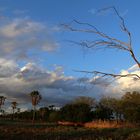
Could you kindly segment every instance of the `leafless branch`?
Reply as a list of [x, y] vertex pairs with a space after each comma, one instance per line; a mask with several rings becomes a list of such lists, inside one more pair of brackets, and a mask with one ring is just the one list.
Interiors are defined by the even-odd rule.
[[125, 50], [129, 51], [128, 46], [129, 48], [129, 44], [118, 39], [114, 38], [110, 36], [109, 36], [101, 31], [98, 30], [100, 29], [98, 29], [94, 26], [88, 23], [78, 22], [80, 21], [74, 20], [72, 21], [78, 24], [87, 25], [90, 27], [92, 27], [92, 29], [79, 29], [75, 28], [70, 25], [66, 24], [60, 24], [67, 29], [68, 29], [75, 32], [80, 32], [93, 33], [100, 36], [101, 37], [106, 39], [110, 41], [119, 43], [124, 49]]
[[[120, 21], [120, 27], [121, 31], [122, 31], [127, 34], [128, 40], [127, 42], [126, 42], [119, 39], [111, 36], [101, 31], [95, 26], [91, 24], [85, 22], [81, 22], [77, 20], [74, 20], [70, 23], [72, 24], [62, 24], [62, 26], [69, 30], [74, 32], [78, 32], [89, 33], [97, 35], [100, 39], [91, 41], [80, 41], [82, 42], [70, 41], [72, 42], [79, 45], [83, 46], [87, 48], [91, 48], [95, 49], [102, 48], [112, 49], [116, 49], [128, 52], [131, 56], [131, 58], [135, 61], [139, 68], [140, 68], [140, 63], [136, 57], [134, 51], [133, 52], [132, 41], [131, 33], [128, 29], [125, 22], [124, 18], [119, 14], [118, 10], [114, 7], [106, 7], [108, 8], [101, 9], [97, 12], [99, 12], [112, 9], [115, 13], [116, 14]], [[93, 72], [85, 71], [80, 71], [78, 72], [83, 72], [90, 73], [96, 75], [101, 75], [99, 76], [104, 77], [108, 76], [116, 78], [127, 77], [133, 77], [137, 79], [140, 79], [140, 76], [136, 74], [124, 74], [126, 75], [116, 74], [106, 73], [98, 71], [91, 71]], [[82, 28], [78, 28], [74, 27], [74, 23], [82, 26]]]
[[97, 71], [91, 71], [81, 70], [77, 71], [79, 70], [74, 70], [77, 72], [81, 72], [85, 73], [94, 74], [94, 76], [104, 77], [108, 77], [109, 76], [115, 78], [129, 77], [131, 77], [135, 79], [135, 80], [139, 80], [140, 78], [140, 76], [136, 74], [116, 74], [108, 73]]
[[[93, 43], [88, 43], [85, 41], [80, 42], [79, 45], [86, 46], [84, 47], [91, 48], [95, 48], [103, 46], [107, 48], [113, 48], [126, 51], [129, 52], [129, 53], [133, 59], [137, 64], [139, 67], [140, 69], [140, 62], [138, 61], [132, 48], [132, 40], [131, 33], [126, 26], [124, 18], [121, 16], [115, 7], [107, 7], [109, 8], [105, 8], [98, 11], [100, 12], [106, 10], [113, 9], [116, 14], [120, 20], [121, 21], [120, 26], [121, 30], [125, 32], [127, 34], [128, 38], [128, 42], [125, 42], [121, 40], [108, 35], [105, 33], [99, 30], [98, 28], [91, 24], [84, 22], [80, 22], [76, 20], [73, 20], [71, 23], [71, 24], [62, 24], [62, 26], [71, 31], [75, 32], [79, 32], [90, 33], [98, 35], [101, 38], [98, 42], [97, 40], [93, 41], [91, 42]], [[90, 27], [86, 29], [81, 28], [77, 29], [79, 28], [74, 28], [72, 24], [73, 24], [74, 23], [85, 26]]]
[[98, 10], [100, 11], [104, 10], [113, 9], [114, 10], [116, 14], [119, 18], [121, 21], [120, 26], [121, 30], [125, 32], [127, 34], [128, 38], [128, 47], [127, 45], [128, 49], [128, 50], [130, 54], [133, 59], [137, 64], [139, 67], [140, 69], [140, 63], [137, 59], [134, 53], [132, 46], [132, 40], [131, 33], [126, 26], [124, 18], [121, 16], [115, 7], [109, 7], [104, 9]]
[[87, 41], [83, 41], [79, 42], [73, 41], [68, 41], [74, 43], [75, 44], [89, 48], [99, 49], [99, 47], [102, 48], [100, 47], [106, 48], [110, 48], [111, 50], [111, 48], [124, 50], [128, 51], [127, 48], [126, 48], [118, 43], [111, 41], [102, 40], [100, 39], [101, 40]]

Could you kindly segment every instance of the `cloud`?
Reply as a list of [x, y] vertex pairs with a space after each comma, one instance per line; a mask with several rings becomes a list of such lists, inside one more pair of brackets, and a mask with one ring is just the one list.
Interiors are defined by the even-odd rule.
[[6, 77], [10, 77], [15, 73], [17, 72], [19, 68], [18, 68], [16, 63], [15, 62], [11, 60], [7, 61], [6, 59], [1, 58], [0, 61], [0, 78]]
[[[124, 77], [126, 78], [122, 78], [117, 80], [117, 84], [119, 85], [119, 88], [126, 92], [127, 91], [132, 91], [136, 90], [139, 91], [140, 90], [139, 83], [140, 85], [140, 80], [137, 79], [137, 81], [135, 78], [131, 77]], [[140, 75], [140, 71], [136, 65], [133, 66], [127, 70], [123, 70], [122, 69], [121, 74], [135, 74]]]
[[40, 51], [46, 51], [48, 52], [56, 50], [58, 46], [58, 43], [54, 41], [51, 32], [49, 28], [48, 28], [43, 24], [26, 17], [22, 18], [6, 18], [1, 21], [0, 28], [0, 43], [1, 41], [0, 50], [0, 55], [4, 57], [5, 56], [17, 57], [19, 59], [27, 58], [28, 56], [28, 52], [31, 51], [39, 50]]
[[54, 70], [51, 71], [38, 65], [34, 63], [28, 63], [24, 66], [21, 68], [15, 63], [13, 61], [5, 59], [4, 61], [3, 57], [0, 61], [4, 62], [5, 63], [1, 63], [1, 75], [4, 75], [6, 71], [5, 69], [9, 70], [7, 76], [1, 76], [0, 79], [0, 93], [1, 93], [7, 97], [7, 101], [9, 100], [10, 102], [15, 100], [23, 105], [24, 104], [29, 104], [30, 100], [30, 98], [29, 93], [33, 90], [39, 90], [43, 97], [42, 104], [49, 104], [62, 105], [67, 102], [71, 101], [74, 98], [81, 95], [90, 96], [93, 94], [96, 98], [96, 95], [102, 90], [98, 90], [100, 89], [94, 91], [97, 87], [91, 90], [91, 85], [88, 79], [81, 84], [79, 78], [77, 78], [70, 76], [65, 76], [64, 73], [63, 68], [60, 66], [55, 66]]
[[[111, 13], [111, 15], [114, 14], [114, 10], [112, 9], [113, 7], [108, 6], [110, 7], [106, 7], [99, 9], [97, 9], [93, 8], [88, 11], [90, 13], [93, 15], [102, 16], [110, 15]], [[128, 14], [129, 10], [127, 9], [121, 12], [120, 13], [121, 16], [124, 17]], [[115, 14], [116, 14], [116, 13], [115, 12]]]
[[[126, 93], [126, 92], [130, 91], [130, 92], [134, 91], [138, 91], [139, 93], [140, 89], [140, 86], [139, 88], [140, 82], [140, 80], [133, 77], [124, 77], [117, 79], [112, 82], [111, 85], [107, 86], [109, 87], [105, 89], [107, 91], [105, 92], [109, 94], [106, 95], [117, 97], [120, 97]], [[133, 65], [133, 66], [125, 70], [121, 70], [120, 74], [124, 75], [127, 74], [135, 74], [140, 75], [140, 70], [137, 65]]]
[[[97, 98], [99, 98], [105, 95], [108, 96], [118, 97], [122, 96], [125, 92], [129, 91], [138, 90], [138, 92], [140, 88], [139, 85], [139, 79], [138, 81], [134, 81], [134, 80], [135, 79], [126, 77], [126, 78], [117, 79], [116, 81], [109, 85], [107, 80], [99, 79], [98, 78], [100, 77], [84, 77], [78, 78], [71, 76], [65, 76], [63, 67], [59, 66], [55, 66], [53, 70], [51, 70], [51, 71], [46, 68], [44, 68], [35, 63], [28, 63], [21, 68], [20, 67], [15, 61], [10, 60], [2, 58], [0, 58], [0, 93], [5, 96], [7, 97], [7, 103], [13, 101], [17, 101], [22, 107], [26, 108], [31, 107], [31, 99], [29, 95], [30, 92], [34, 90], [38, 90], [41, 94], [43, 98], [40, 104], [42, 106], [46, 105], [53, 104], [57, 106], [61, 106], [64, 104], [69, 102], [78, 96], [87, 96]], [[122, 69], [121, 74], [132, 73], [140, 74], [140, 70], [137, 70], [129, 72], [129, 68], [128, 70], [123, 70]], [[96, 79], [100, 80], [95, 84], [95, 79]]]
[[23, 10], [17, 9], [13, 11], [13, 15], [14, 14], [19, 16], [27, 14], [29, 11], [27, 10]]
[[134, 65], [127, 70], [129, 71], [135, 71], [139, 69], [138, 65], [136, 64]]

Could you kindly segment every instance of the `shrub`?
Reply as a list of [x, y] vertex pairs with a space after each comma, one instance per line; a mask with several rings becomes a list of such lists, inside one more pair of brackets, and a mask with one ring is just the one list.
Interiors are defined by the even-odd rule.
[[82, 103], [78, 103], [76, 104], [68, 104], [61, 108], [60, 112], [61, 114], [61, 120], [65, 121], [80, 122], [86, 122], [91, 120], [92, 119], [91, 114], [91, 107], [87, 104]]

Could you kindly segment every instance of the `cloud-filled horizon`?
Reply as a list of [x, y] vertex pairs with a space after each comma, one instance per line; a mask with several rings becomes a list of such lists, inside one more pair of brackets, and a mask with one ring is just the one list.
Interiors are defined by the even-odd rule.
[[[64, 68], [60, 66], [56, 66], [53, 70], [50, 70], [46, 68], [44, 68], [35, 63], [28, 63], [24, 66], [20, 68], [16, 62], [11, 60], [3, 59], [5, 58], [0, 58], [0, 90], [1, 94], [7, 97], [7, 102], [17, 101], [20, 105], [25, 105], [30, 103], [30, 98], [29, 93], [34, 90], [38, 90], [42, 96], [42, 100], [40, 104], [42, 106], [53, 104], [57, 106], [61, 106], [69, 102], [75, 98], [79, 96], [85, 96], [92, 97], [97, 99], [104, 96], [120, 97], [128, 91], [135, 91], [133, 90], [139, 91], [139, 81], [140, 80], [136, 81], [132, 78], [128, 77], [126, 78], [116, 79], [113, 83], [109, 84], [108, 85], [109, 81], [106, 80], [106, 81], [99, 77], [81, 77], [77, 78], [73, 76], [66, 76], [64, 73]], [[124, 74], [133, 73], [140, 74], [140, 70], [138, 69], [136, 65], [135, 65], [127, 70], [122, 70], [119, 74]], [[98, 79], [98, 84], [96, 84]]]
[[[33, 0], [28, 1], [24, 0], [20, 4], [18, 0], [14, 3], [7, 1], [3, 2], [1, 0], [0, 15], [0, 95], [6, 96], [7, 98], [5, 103], [8, 104], [13, 101], [17, 101], [19, 105], [25, 108], [31, 107], [30, 98], [29, 93], [34, 90], [38, 90], [42, 96], [40, 106], [43, 106], [53, 104], [57, 106], [61, 106], [69, 102], [79, 96], [89, 96], [97, 99], [103, 96], [121, 97], [125, 92], [134, 90], [139, 91], [139, 80], [129, 77], [122, 78], [114, 80], [110, 79], [104, 79], [92, 75], [88, 75], [84, 73], [78, 73], [73, 71], [73, 69], [92, 71], [97, 70], [108, 72], [114, 71], [118, 74], [130, 74], [134, 73], [140, 75], [140, 71], [128, 55], [120, 51], [121, 52], [106, 51], [100, 52], [88, 50], [87, 56], [83, 59], [83, 52], [81, 51], [81, 47], [77, 47], [65, 41], [67, 40], [80, 41], [83, 39], [89, 42], [97, 38], [88, 34], [76, 33], [71, 33], [60, 28], [60, 23], [68, 23], [75, 19], [83, 22], [92, 23], [100, 29], [101, 28], [105, 33], [110, 34], [114, 37], [118, 37], [125, 41], [127, 38], [118, 31], [118, 22], [114, 16], [113, 12], [103, 13], [105, 14], [96, 15], [97, 9], [110, 5], [120, 3], [122, 2], [106, 2], [102, 0], [96, 2], [82, 1], [79, 7], [79, 4], [73, 0], [69, 2], [61, 1], [61, 4], [53, 0], [49, 1], [34, 2]], [[128, 26], [135, 31], [133, 38], [136, 38], [133, 42], [135, 47], [140, 43], [136, 40], [139, 32], [139, 25], [137, 19], [130, 14], [132, 10], [132, 14], [137, 14], [134, 8], [138, 8], [136, 2], [133, 8], [131, 2], [129, 2], [128, 6], [118, 8], [123, 17], [132, 21], [128, 21]], [[138, 46], [134, 50], [138, 56], [139, 49]], [[54, 3], [59, 6], [54, 9]], [[136, 26], [134, 27], [133, 21], [135, 21]]]

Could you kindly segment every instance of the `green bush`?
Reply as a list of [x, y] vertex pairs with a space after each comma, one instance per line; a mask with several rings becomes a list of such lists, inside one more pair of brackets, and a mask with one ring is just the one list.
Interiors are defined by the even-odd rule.
[[91, 112], [91, 107], [87, 104], [82, 103], [78, 103], [76, 104], [68, 104], [61, 108], [60, 112], [61, 116], [61, 120], [65, 121], [80, 122], [86, 122], [91, 120], [92, 119]]
[[59, 118], [60, 114], [59, 111], [54, 111], [50, 112], [48, 120], [51, 122], [56, 122], [60, 120], [60, 116]]

